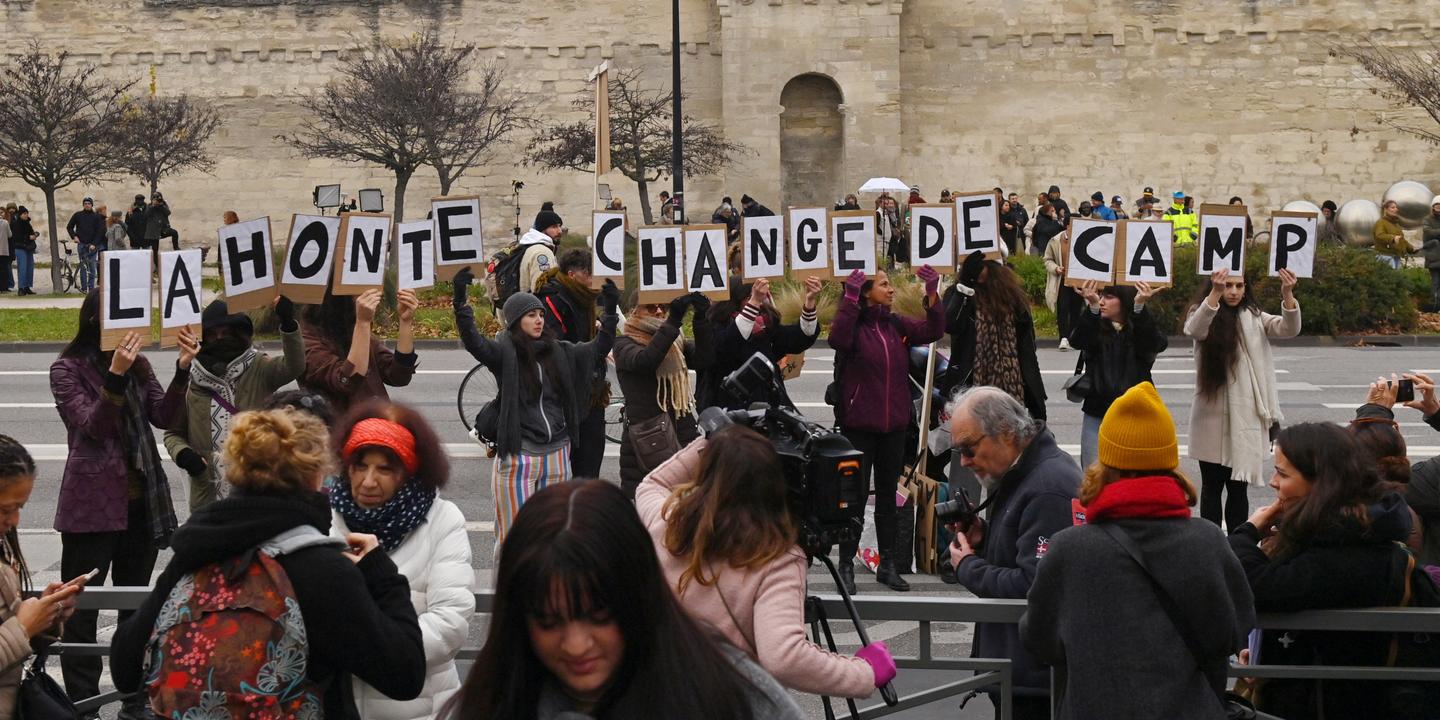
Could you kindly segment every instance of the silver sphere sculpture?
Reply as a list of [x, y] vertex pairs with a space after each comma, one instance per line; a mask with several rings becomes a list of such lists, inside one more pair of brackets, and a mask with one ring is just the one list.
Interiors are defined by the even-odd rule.
[[1414, 228], [1421, 225], [1426, 215], [1430, 213], [1430, 203], [1435, 194], [1425, 185], [1416, 181], [1405, 180], [1393, 184], [1384, 195], [1384, 202], [1395, 201], [1398, 205], [1401, 225], [1406, 228]]
[[1362, 247], [1373, 245], [1373, 234], [1374, 226], [1381, 216], [1381, 207], [1369, 199], [1355, 199], [1342, 204], [1336, 216], [1336, 220], [1340, 234], [1346, 243], [1353, 246]]
[[[1310, 201], [1302, 200], [1296, 200], [1285, 204], [1282, 208], [1282, 211], [1291, 212], [1306, 212], [1313, 213], [1320, 217], [1321, 211], [1320, 207]], [[1323, 224], [1324, 219], [1323, 215], [1320, 219]]]

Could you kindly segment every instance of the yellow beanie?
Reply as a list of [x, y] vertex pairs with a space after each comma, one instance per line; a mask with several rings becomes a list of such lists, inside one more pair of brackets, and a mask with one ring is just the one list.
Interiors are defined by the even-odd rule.
[[1143, 382], [1131, 388], [1113, 403], [1103, 419], [1099, 430], [1098, 459], [1103, 465], [1122, 470], [1172, 470], [1179, 466], [1178, 446], [1173, 419], [1153, 384], [1149, 382]]

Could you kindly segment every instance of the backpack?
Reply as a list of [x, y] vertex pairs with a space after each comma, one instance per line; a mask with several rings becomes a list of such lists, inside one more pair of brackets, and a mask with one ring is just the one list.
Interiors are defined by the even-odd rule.
[[520, 291], [520, 272], [528, 246], [521, 246], [517, 241], [494, 254], [488, 263], [485, 283], [492, 301], [497, 308], [503, 305], [507, 298]]
[[170, 592], [159, 613], [147, 645], [144, 681], [153, 711], [162, 718], [205, 720], [212, 718], [321, 718], [323, 714], [322, 690], [307, 675], [309, 651], [305, 626], [293, 587], [276, 557], [316, 545], [344, 545], [307, 525], [293, 528], [242, 554], [200, 568], [182, 577]]

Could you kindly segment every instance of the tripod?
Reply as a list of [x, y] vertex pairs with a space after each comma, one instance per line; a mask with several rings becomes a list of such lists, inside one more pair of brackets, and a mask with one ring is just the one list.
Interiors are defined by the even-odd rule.
[[[818, 559], [827, 569], [834, 580], [838, 591], [858, 635], [862, 647], [870, 644], [870, 640], [851, 597], [840, 580], [836, 567], [828, 556], [828, 548], [823, 552], [810, 553], [810, 560]], [[838, 651], [824, 607], [818, 597], [811, 596], [806, 598], [805, 611], [806, 621], [810, 624], [812, 637], [818, 641], [822, 632], [828, 649], [831, 653]], [[898, 697], [890, 682], [880, 688], [882, 697], [887, 705], [892, 706], [898, 704]], [[833, 709], [831, 697], [822, 695], [821, 698], [825, 713], [826, 720], [835, 720], [836, 716]], [[859, 713], [854, 699], [845, 698], [851, 719], [858, 719]]]
[[516, 242], [518, 242], [521, 234], [521, 215], [520, 192], [524, 187], [524, 183], [517, 180], [512, 182], [512, 195], [515, 213], [515, 224], [513, 228], [513, 232]]

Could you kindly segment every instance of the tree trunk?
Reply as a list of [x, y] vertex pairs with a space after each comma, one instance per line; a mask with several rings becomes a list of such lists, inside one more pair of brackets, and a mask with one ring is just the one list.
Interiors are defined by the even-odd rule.
[[396, 180], [394, 193], [395, 193], [393, 204], [394, 207], [393, 216], [396, 223], [404, 222], [404, 208], [406, 188], [414, 170], [408, 171], [399, 171], [397, 170], [395, 174]]
[[58, 239], [58, 228], [56, 212], [55, 187], [45, 187], [44, 191], [47, 209], [51, 266], [50, 272], [52, 281], [52, 293], [60, 293], [62, 286], [60, 264], [63, 258]]
[[438, 164], [436, 166], [441, 196], [448, 196], [451, 188], [454, 182], [457, 178], [450, 173], [448, 167]]
[[653, 224], [652, 210], [648, 196], [648, 184], [643, 175], [637, 182], [640, 204], [645, 225]]
[[150, 197], [153, 197], [158, 190], [158, 177], [150, 179], [149, 183], [150, 193]]

